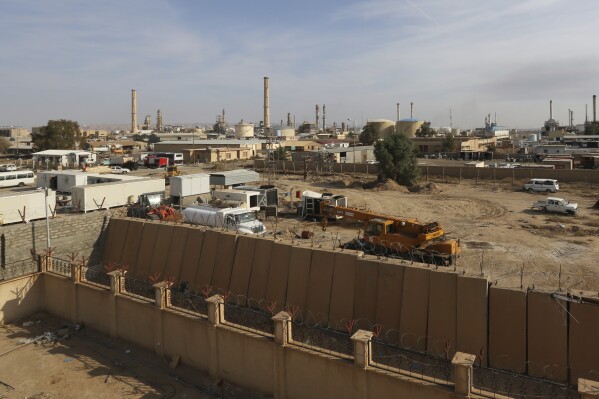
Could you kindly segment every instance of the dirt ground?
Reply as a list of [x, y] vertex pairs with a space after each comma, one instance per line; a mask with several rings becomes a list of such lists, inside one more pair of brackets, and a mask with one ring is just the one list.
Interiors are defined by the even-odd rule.
[[[439, 222], [449, 237], [461, 240], [462, 253], [455, 270], [477, 275], [483, 273], [499, 286], [514, 287], [554, 288], [599, 291], [599, 269], [595, 262], [599, 254], [599, 211], [591, 208], [599, 196], [599, 188], [583, 184], [561, 184], [562, 189], [556, 196], [579, 203], [580, 211], [576, 217], [538, 212], [530, 209], [533, 202], [547, 197], [545, 193], [530, 194], [508, 181], [495, 183], [464, 180], [450, 183], [420, 182], [421, 191], [413, 192], [394, 184], [389, 184], [381, 190], [363, 188], [363, 184], [375, 180], [374, 176], [356, 176], [342, 175], [309, 177], [304, 183], [303, 176], [278, 175], [275, 182], [280, 191], [294, 192], [308, 189], [319, 192], [328, 192], [347, 195], [349, 205], [391, 215]], [[271, 231], [275, 228], [288, 236], [290, 227], [296, 231], [309, 230], [314, 232], [319, 245], [330, 245], [336, 235], [344, 242], [356, 238], [361, 225], [354, 223], [329, 223], [326, 232], [322, 232], [319, 223], [294, 219], [283, 220], [275, 226], [272, 221], [266, 224]]]
[[[225, 382], [212, 380], [205, 374], [189, 367], [178, 364], [174, 369], [169, 366], [173, 359], [161, 358], [150, 352], [128, 344], [112, 341], [98, 333], [85, 328], [76, 330], [73, 325], [69, 325], [54, 317], [41, 313], [14, 324], [0, 326], [0, 398], [56, 399], [61, 398], [191, 398], [203, 399], [218, 398], [242, 398], [265, 399], [264, 395], [241, 389]], [[31, 326], [23, 327], [23, 322], [34, 322]], [[37, 343], [26, 341], [41, 337]]]

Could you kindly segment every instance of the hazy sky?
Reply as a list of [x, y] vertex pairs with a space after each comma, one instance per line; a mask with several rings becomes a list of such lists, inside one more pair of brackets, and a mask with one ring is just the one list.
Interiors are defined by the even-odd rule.
[[327, 122], [357, 120], [357, 124], [376, 118], [396, 119], [396, 102], [402, 103], [402, 117], [409, 117], [409, 103], [414, 101], [415, 117], [433, 122], [434, 126], [449, 126], [449, 112], [452, 108], [453, 125], [467, 129], [483, 125], [486, 114], [497, 114], [497, 123], [520, 128], [540, 126], [548, 117], [548, 99], [554, 99], [554, 118], [566, 124], [569, 108], [574, 110], [575, 123], [584, 123], [586, 103], [592, 118], [592, 94], [599, 94], [599, 53], [596, 46], [599, 35], [599, 2], [595, 0], [445, 0], [298, 1], [108, 0], [98, 1], [68, 0], [0, 0], [0, 125], [38, 126], [50, 119], [68, 118], [83, 124], [130, 123], [130, 89], [137, 89], [139, 123], [147, 113], [155, 124], [156, 110], [162, 109], [165, 123], [212, 122], [224, 107], [230, 122], [262, 120], [263, 76], [270, 76], [271, 124], [276, 124], [290, 112], [298, 122], [314, 120], [314, 104], [327, 105]]

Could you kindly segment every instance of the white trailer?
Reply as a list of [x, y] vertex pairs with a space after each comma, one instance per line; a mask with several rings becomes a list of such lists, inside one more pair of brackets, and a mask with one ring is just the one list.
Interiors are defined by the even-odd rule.
[[214, 200], [217, 200], [230, 202], [235, 205], [235, 207], [241, 208], [249, 210], [260, 210], [259, 201], [259, 193], [254, 191], [248, 191], [233, 189], [226, 189], [222, 190], [215, 190], [211, 193]]
[[170, 195], [173, 197], [184, 197], [196, 195], [206, 194], [210, 192], [210, 175], [206, 174], [192, 174], [190, 175], [174, 176], [170, 178]]
[[122, 206], [127, 204], [136, 202], [141, 194], [165, 192], [165, 179], [141, 179], [121, 181], [100, 184], [96, 184], [74, 187], [72, 189], [72, 205], [76, 208], [83, 212]]
[[[45, 206], [46, 202], [45, 194], [45, 190], [39, 189], [27, 189], [25, 190], [19, 190], [4, 192], [0, 195], [0, 225], [41, 219], [46, 217], [46, 210]], [[56, 193], [52, 190], [48, 190], [47, 204], [54, 209], [56, 201]], [[52, 211], [48, 209], [48, 215]]]
[[244, 209], [236, 208], [219, 208], [208, 205], [193, 205], [186, 208], [183, 212], [184, 222], [191, 224], [222, 228], [234, 230], [240, 233], [251, 234], [266, 234], [266, 227], [257, 219], [256, 212]]

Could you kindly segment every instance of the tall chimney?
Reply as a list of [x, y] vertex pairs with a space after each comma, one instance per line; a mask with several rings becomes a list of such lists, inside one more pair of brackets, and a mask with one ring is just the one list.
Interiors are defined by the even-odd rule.
[[316, 104], [315, 109], [316, 114], [316, 118], [315, 123], [316, 121], [316, 128], [319, 129], [320, 117], [320, 108], [318, 104]]
[[398, 102], [396, 106], [397, 106], [397, 121], [401, 120], [400, 119], [400, 103]]
[[552, 100], [550, 100], [550, 120], [553, 119], [552, 114]]
[[290, 127], [292, 126], [291, 118], [291, 114], [289, 112], [287, 115], [287, 126]]
[[164, 131], [163, 130], [163, 123], [161, 110], [157, 110], [157, 118], [156, 129], [160, 132]]
[[131, 125], [132, 123], [131, 129], [131, 133], [135, 134], [138, 133], [137, 122], [136, 101], [136, 90], [132, 88], [132, 116]]
[[410, 113], [410, 117], [413, 118], [413, 102], [411, 102], [410, 105], [411, 106]]
[[594, 123], [597, 122], [596, 117], [596, 95], [593, 95], [593, 121]]
[[270, 128], [270, 122], [269, 91], [269, 79], [268, 77], [264, 77], [264, 128], [266, 129]]
[[323, 115], [322, 119], [323, 123], [323, 133], [326, 129], [326, 104], [323, 104], [322, 111], [323, 109]]

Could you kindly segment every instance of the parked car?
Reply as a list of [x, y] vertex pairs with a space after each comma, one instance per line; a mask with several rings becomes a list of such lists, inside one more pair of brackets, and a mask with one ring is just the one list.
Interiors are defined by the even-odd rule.
[[17, 166], [14, 164], [6, 164], [0, 166], [0, 171], [4, 172], [15, 171], [17, 170]]
[[559, 189], [559, 185], [557, 180], [551, 179], [546, 179], [532, 178], [528, 182], [524, 184], [523, 189], [530, 192], [549, 192], [556, 193]]
[[130, 172], [130, 170], [126, 168], [123, 168], [119, 166], [114, 166], [110, 168], [111, 170], [110, 174], [111, 173], [116, 174], [126, 174]]
[[540, 210], [546, 212], [555, 212], [567, 214], [571, 215], [575, 215], [578, 211], [578, 203], [569, 203], [568, 200], [559, 198], [549, 197], [544, 200], [534, 202], [531, 208]]

